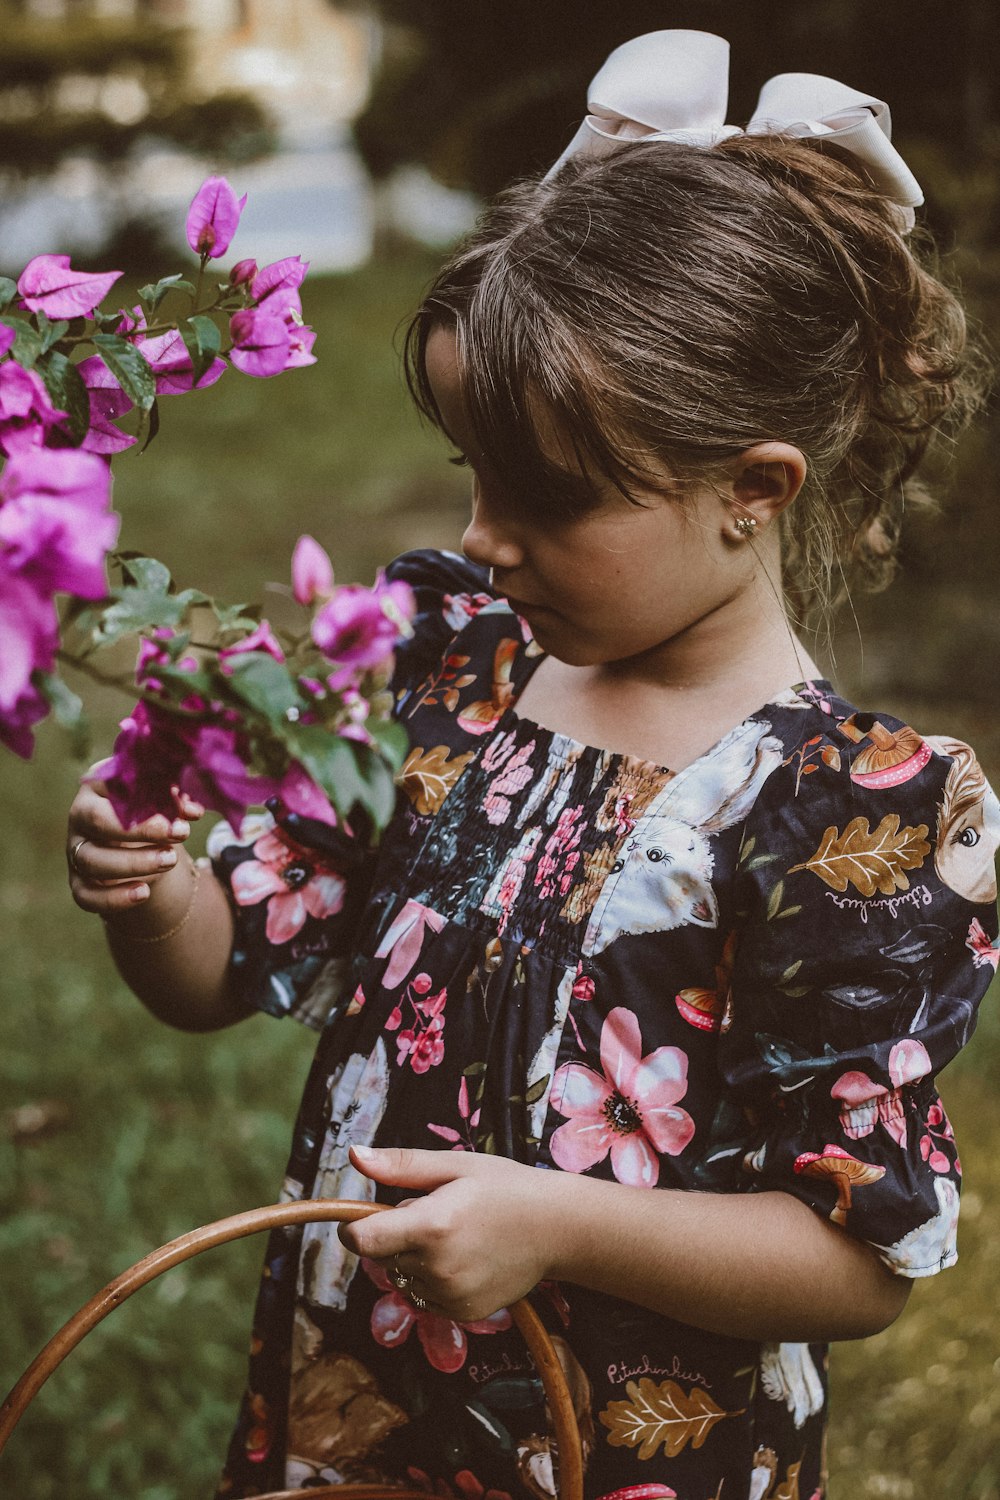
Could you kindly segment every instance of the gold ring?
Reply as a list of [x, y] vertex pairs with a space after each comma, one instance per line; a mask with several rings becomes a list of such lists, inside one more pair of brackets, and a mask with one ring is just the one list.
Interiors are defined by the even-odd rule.
[[399, 1291], [407, 1293], [414, 1279], [399, 1267], [398, 1254], [393, 1256], [392, 1265], [387, 1274], [390, 1281]]
[[69, 853], [69, 863], [73, 871], [79, 876], [84, 875], [77, 862], [77, 858], [80, 848], [89, 841], [87, 837], [80, 837], [71, 847]]

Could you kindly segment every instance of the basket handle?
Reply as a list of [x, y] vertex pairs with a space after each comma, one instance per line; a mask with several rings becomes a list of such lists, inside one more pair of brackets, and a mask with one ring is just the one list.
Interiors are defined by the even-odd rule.
[[[268, 1230], [313, 1222], [353, 1222], [385, 1210], [389, 1205], [319, 1199], [268, 1205], [225, 1218], [198, 1228], [163, 1245], [119, 1275], [92, 1298], [56, 1332], [0, 1404], [0, 1454], [20, 1418], [49, 1376], [98, 1323], [145, 1285], [177, 1265], [213, 1247]], [[579, 1429], [570, 1393], [552, 1341], [531, 1304], [524, 1297], [509, 1307], [512, 1318], [522, 1335], [536, 1365], [552, 1415], [558, 1445], [561, 1500], [582, 1500], [583, 1466]], [[348, 1500], [372, 1500], [389, 1493], [398, 1500], [407, 1492], [382, 1486], [339, 1486], [305, 1492], [319, 1500], [326, 1494]], [[260, 1500], [283, 1500], [283, 1496], [273, 1495]], [[290, 1500], [303, 1492], [289, 1491]]]

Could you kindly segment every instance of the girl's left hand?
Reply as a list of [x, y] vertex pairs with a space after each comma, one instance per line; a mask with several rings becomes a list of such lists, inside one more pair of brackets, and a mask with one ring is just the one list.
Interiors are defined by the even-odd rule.
[[552, 1222], [552, 1189], [560, 1175], [494, 1156], [435, 1150], [351, 1147], [351, 1158], [358, 1171], [381, 1184], [422, 1190], [423, 1196], [408, 1199], [391, 1210], [339, 1228], [340, 1239], [350, 1251], [381, 1263], [389, 1276], [395, 1269], [413, 1278], [413, 1291], [425, 1299], [433, 1310], [459, 1322], [475, 1322], [516, 1301], [549, 1275], [550, 1236], [545, 1226]]

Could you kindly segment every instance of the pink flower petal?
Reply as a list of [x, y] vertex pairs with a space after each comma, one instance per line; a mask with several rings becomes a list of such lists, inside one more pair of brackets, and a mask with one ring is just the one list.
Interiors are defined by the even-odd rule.
[[561, 1169], [578, 1173], [586, 1172], [606, 1157], [616, 1134], [608, 1122], [602, 1118], [581, 1116], [558, 1127], [550, 1138], [549, 1147], [552, 1158]]
[[502, 1308], [482, 1319], [464, 1322], [460, 1325], [466, 1330], [478, 1334], [491, 1334], [506, 1330], [512, 1326], [513, 1319], [508, 1309]]
[[555, 1074], [550, 1095], [551, 1104], [562, 1116], [573, 1117], [584, 1115], [598, 1118], [612, 1091], [607, 1082], [589, 1067], [578, 1063], [562, 1065]]
[[240, 905], [254, 905], [287, 889], [278, 871], [255, 860], [250, 860], [237, 865], [232, 874], [232, 887], [235, 900]]
[[642, 1131], [637, 1131], [627, 1135], [615, 1135], [610, 1146], [611, 1163], [616, 1179], [625, 1185], [637, 1187], [655, 1187], [659, 1173], [659, 1160]]
[[342, 877], [334, 873], [321, 873], [313, 877], [302, 889], [302, 895], [309, 914], [318, 919], [323, 919], [337, 913], [342, 909], [346, 884]]
[[686, 1094], [688, 1080], [687, 1076], [688, 1058], [681, 1049], [674, 1047], [662, 1047], [642, 1059], [633, 1074], [632, 1085], [635, 1097], [644, 1115], [648, 1109], [657, 1109], [673, 1105]]
[[283, 894], [274, 895], [267, 909], [266, 938], [273, 944], [281, 944], [291, 940], [305, 924], [307, 913], [302, 891], [287, 891]]
[[70, 270], [70, 256], [45, 254], [33, 258], [25, 268], [18, 282], [18, 289], [26, 307], [35, 312], [43, 312], [52, 319], [72, 318], [90, 315], [107, 294], [111, 287], [124, 273], [120, 271], [105, 273], [87, 273]]
[[237, 200], [235, 193], [225, 178], [212, 176], [203, 183], [191, 203], [186, 222], [187, 241], [196, 254], [217, 258], [225, 253], [236, 231], [247, 197]]
[[252, 309], [243, 309], [230, 318], [230, 330], [233, 342], [230, 358], [232, 364], [246, 374], [258, 378], [267, 378], [280, 373], [287, 367], [291, 341], [288, 326], [283, 320]]
[[637, 1095], [635, 1075], [642, 1056], [641, 1037], [638, 1020], [633, 1012], [624, 1007], [616, 1007], [609, 1012], [603, 1025], [600, 1050], [602, 1064], [609, 1083], [626, 1097], [634, 1099]]
[[417, 1320], [416, 1309], [394, 1289], [376, 1302], [372, 1310], [370, 1324], [372, 1333], [378, 1343], [387, 1348], [398, 1348], [406, 1339]]
[[642, 1108], [643, 1130], [656, 1150], [661, 1154], [678, 1155], [687, 1147], [695, 1132], [695, 1125], [690, 1115], [683, 1109], [675, 1106], [650, 1107], [644, 1102]]
[[263, 267], [254, 277], [251, 288], [251, 294], [255, 301], [259, 302], [279, 292], [297, 289], [302, 283], [308, 270], [309, 262], [303, 262], [299, 256], [294, 256], [283, 259]]
[[294, 598], [302, 605], [308, 606], [317, 598], [327, 598], [333, 590], [334, 576], [332, 564], [328, 555], [321, 545], [310, 535], [306, 534], [299, 537], [292, 556], [291, 571]]
[[429, 1313], [422, 1313], [418, 1315], [417, 1329], [418, 1337], [428, 1360], [437, 1369], [446, 1373], [453, 1373], [464, 1365], [467, 1351], [467, 1340], [463, 1329], [454, 1321]]

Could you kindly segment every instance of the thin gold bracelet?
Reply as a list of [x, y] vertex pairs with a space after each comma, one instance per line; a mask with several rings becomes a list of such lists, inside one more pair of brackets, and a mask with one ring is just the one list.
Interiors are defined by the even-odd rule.
[[193, 884], [188, 905], [181, 919], [172, 927], [165, 932], [149, 937], [134, 935], [129, 935], [128, 941], [141, 944], [154, 944], [162, 942], [174, 936], [182, 930], [188, 922], [193, 912], [198, 892], [201, 871], [197, 861], [192, 861]]

